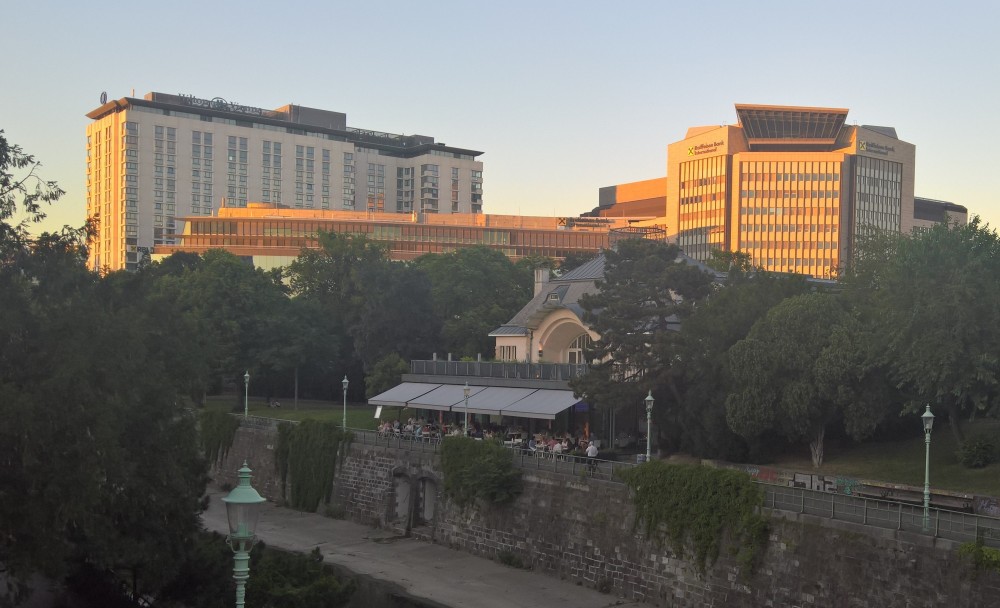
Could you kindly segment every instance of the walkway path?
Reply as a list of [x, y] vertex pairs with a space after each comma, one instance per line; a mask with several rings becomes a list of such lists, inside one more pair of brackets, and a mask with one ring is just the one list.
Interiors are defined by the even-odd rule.
[[[549, 576], [511, 568], [489, 560], [430, 543], [394, 536], [390, 532], [349, 522], [277, 507], [265, 502], [260, 517], [257, 536], [268, 545], [287, 550], [307, 552], [319, 546], [326, 563], [335, 564], [357, 574], [396, 585], [413, 597], [436, 603], [445, 608], [472, 606], [479, 608], [504, 608], [526, 606], [571, 606], [575, 608], [602, 608], [610, 606], [637, 607], [638, 603], [628, 601]], [[226, 515], [220, 492], [210, 494], [210, 505], [202, 517], [207, 528], [225, 534], [227, 530]]]

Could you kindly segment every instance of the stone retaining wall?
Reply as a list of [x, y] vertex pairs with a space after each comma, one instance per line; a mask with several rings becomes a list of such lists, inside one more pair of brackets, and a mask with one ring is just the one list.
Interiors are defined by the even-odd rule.
[[[391, 528], [487, 558], [519, 561], [539, 572], [610, 592], [612, 596], [643, 600], [657, 606], [704, 608], [711, 607], [820, 606], [827, 607], [888, 608], [1000, 606], [1000, 576], [986, 573], [974, 578], [968, 566], [958, 559], [954, 542], [775, 511], [767, 550], [755, 574], [744, 573], [725, 547], [718, 561], [702, 574], [694, 564], [665, 547], [658, 547], [633, 529], [633, 507], [624, 485], [545, 471], [524, 471], [524, 493], [512, 504], [502, 508], [459, 508], [444, 499], [435, 454], [354, 444], [337, 474], [334, 491], [351, 519], [371, 525]], [[275, 479], [273, 452], [275, 433], [242, 428], [220, 470], [227, 472], [220, 477], [232, 483], [243, 458], [248, 458], [255, 471], [254, 485], [265, 497], [280, 499], [280, 481]]]

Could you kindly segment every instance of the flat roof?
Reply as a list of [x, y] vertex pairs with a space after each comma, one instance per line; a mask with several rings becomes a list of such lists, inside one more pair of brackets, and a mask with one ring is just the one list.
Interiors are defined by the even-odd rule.
[[[309, 132], [330, 135], [333, 141], [344, 141], [394, 153], [399, 156], [407, 157], [418, 156], [436, 150], [474, 157], [484, 155], [483, 151], [454, 147], [434, 142], [433, 137], [414, 135], [408, 136], [346, 126], [346, 115], [337, 112], [322, 110], [289, 104], [276, 110], [270, 110], [228, 102], [219, 98], [207, 100], [187, 96], [150, 92], [145, 98], [125, 97], [115, 100], [110, 100], [85, 115], [94, 121], [110, 113], [126, 110], [131, 106], [154, 108], [166, 112], [180, 112], [202, 116], [224, 118], [250, 124], [256, 123], [286, 128], [290, 133]], [[344, 118], [344, 129], [291, 119], [292, 110], [318, 113], [337, 114]]]

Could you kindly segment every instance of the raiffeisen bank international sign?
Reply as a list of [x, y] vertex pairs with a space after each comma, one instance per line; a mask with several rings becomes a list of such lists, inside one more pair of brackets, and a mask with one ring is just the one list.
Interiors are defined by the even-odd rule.
[[705, 143], [692, 146], [688, 148], [688, 156], [693, 156], [716, 152], [721, 147], [725, 145], [724, 141], [720, 140], [712, 143]]
[[858, 151], [873, 154], [885, 156], [895, 152], [895, 146], [887, 146], [874, 142], [859, 141], [858, 146]]

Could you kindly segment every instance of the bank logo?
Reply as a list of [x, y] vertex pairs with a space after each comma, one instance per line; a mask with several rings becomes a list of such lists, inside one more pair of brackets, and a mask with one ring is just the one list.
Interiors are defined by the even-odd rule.
[[895, 152], [895, 146], [887, 146], [876, 142], [858, 141], [858, 151], [876, 155], [887, 156]]
[[693, 156], [695, 155], [695, 151], [694, 147], [689, 147], [688, 150], [688, 156]]

